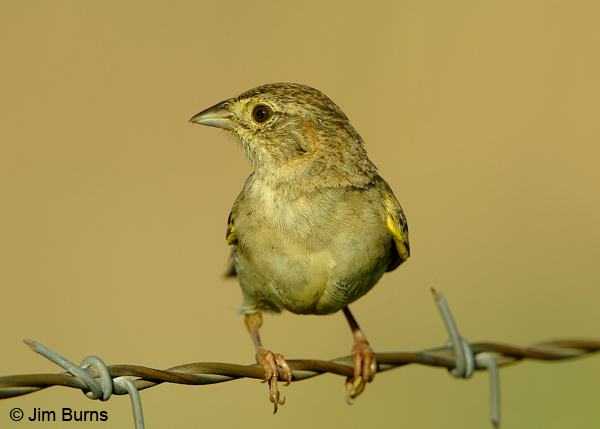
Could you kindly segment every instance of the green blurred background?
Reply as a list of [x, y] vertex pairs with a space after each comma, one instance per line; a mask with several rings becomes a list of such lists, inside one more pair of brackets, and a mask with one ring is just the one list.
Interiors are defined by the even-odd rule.
[[[109, 364], [128, 363], [160, 368], [198, 361], [253, 363], [253, 345], [234, 307], [242, 301], [237, 282], [222, 279], [229, 251], [225, 239], [226, 217], [251, 168], [238, 145], [216, 130], [187, 124], [198, 111], [260, 84], [282, 81], [305, 83], [323, 91], [343, 109], [366, 142], [369, 155], [394, 190], [409, 219], [412, 258], [398, 270], [385, 276], [375, 289], [351, 307], [376, 351], [418, 350], [443, 344], [447, 337], [430, 293], [432, 285], [445, 293], [463, 335], [472, 341], [493, 340], [523, 345], [561, 336], [600, 337], [600, 45], [600, 3], [587, 1], [325, 2], [145, 2], [5, 1], [0, 4], [0, 291], [0, 375], [58, 372], [59, 368], [32, 352], [20, 341], [32, 337], [76, 362], [93, 353]], [[488, 376], [480, 372], [467, 382], [453, 379], [445, 370], [412, 366], [380, 374], [351, 408], [343, 400], [343, 379], [329, 374], [282, 389], [288, 403], [273, 417], [266, 387], [253, 379], [201, 387], [165, 385], [141, 392], [147, 427], [303, 427], [488, 428]], [[600, 426], [600, 355], [561, 363], [526, 362], [501, 370], [503, 427], [508, 428], [591, 428]], [[329, 359], [349, 353], [352, 341], [344, 316], [295, 316], [266, 316], [263, 335], [266, 346], [291, 358]], [[107, 410], [109, 423], [72, 423], [76, 426], [133, 428], [128, 397], [113, 397], [108, 403], [92, 402], [75, 390], [56, 387], [28, 396], [0, 402], [0, 427], [39, 427], [39, 423], [9, 421], [10, 408], [54, 410]]]

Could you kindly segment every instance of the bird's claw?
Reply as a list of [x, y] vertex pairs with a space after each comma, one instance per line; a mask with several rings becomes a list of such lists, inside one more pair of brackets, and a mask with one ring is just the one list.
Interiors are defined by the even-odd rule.
[[352, 399], [358, 397], [364, 390], [366, 386], [366, 383], [373, 381], [377, 368], [377, 361], [374, 353], [366, 340], [359, 339], [355, 343], [352, 352], [354, 359], [354, 372], [353, 376], [347, 378], [345, 386], [345, 392], [346, 402], [350, 405], [352, 405]]
[[270, 397], [269, 395], [270, 402], [274, 404], [274, 415], [278, 409], [278, 405], [284, 405], [285, 401], [285, 398], [280, 398], [280, 394], [277, 387], [277, 383], [279, 376], [279, 367], [283, 370], [284, 379], [286, 380], [285, 386], [289, 385], [292, 380], [292, 371], [283, 356], [261, 348], [256, 352], [256, 361], [265, 370], [265, 377], [263, 383], [269, 382]]

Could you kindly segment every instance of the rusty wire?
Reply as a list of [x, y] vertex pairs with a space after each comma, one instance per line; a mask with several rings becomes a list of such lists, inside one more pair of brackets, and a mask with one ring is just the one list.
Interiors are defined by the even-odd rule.
[[[264, 379], [264, 370], [256, 364], [247, 366], [227, 363], [210, 362], [185, 364], [162, 370], [133, 365], [105, 365], [99, 358], [92, 356], [85, 359], [79, 367], [36, 341], [24, 340], [30, 348], [56, 363], [69, 371], [57, 374], [40, 374], [5, 376], [0, 377], [0, 400], [28, 394], [53, 386], [63, 386], [80, 389], [91, 399], [108, 400], [112, 394], [130, 394], [136, 428], [144, 428], [139, 391], [165, 383], [200, 385], [220, 383], [245, 378]], [[522, 347], [498, 342], [480, 342], [470, 343], [460, 336], [445, 299], [436, 289], [432, 290], [450, 337], [448, 345], [412, 352], [377, 353], [378, 373], [409, 364], [415, 364], [447, 368], [454, 377], [468, 378], [477, 370], [487, 369], [490, 374], [492, 398], [491, 421], [498, 428], [500, 420], [498, 367], [514, 363], [524, 359], [549, 360], [560, 360], [569, 359], [600, 351], [600, 339], [556, 339]], [[302, 381], [329, 372], [346, 377], [353, 375], [353, 356], [345, 356], [328, 361], [318, 360], [286, 360], [293, 371], [293, 381]]]

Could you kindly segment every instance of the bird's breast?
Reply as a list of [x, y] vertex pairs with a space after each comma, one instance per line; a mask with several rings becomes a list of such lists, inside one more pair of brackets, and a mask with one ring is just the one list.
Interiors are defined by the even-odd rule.
[[389, 251], [391, 237], [377, 206], [373, 206], [365, 192], [314, 191], [297, 198], [288, 198], [285, 194], [264, 187], [258, 192], [245, 190], [238, 199], [232, 212], [237, 232], [238, 243], [234, 251], [234, 262], [246, 301], [259, 301], [279, 309], [284, 308], [297, 313], [323, 314], [337, 311], [364, 294], [379, 280], [389, 262]]

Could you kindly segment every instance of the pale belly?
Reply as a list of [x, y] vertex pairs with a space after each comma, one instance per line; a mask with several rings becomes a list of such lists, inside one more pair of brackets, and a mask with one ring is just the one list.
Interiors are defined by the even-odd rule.
[[341, 233], [336, 240], [329, 241], [319, 250], [307, 249], [306, 242], [294, 243], [284, 239], [275, 234], [272, 240], [263, 240], [254, 247], [250, 244], [252, 251], [239, 245], [234, 251], [234, 262], [244, 297], [244, 305], [263, 311], [271, 311], [278, 312], [284, 309], [300, 314], [326, 314], [338, 311], [368, 292], [377, 282], [385, 271], [389, 262], [389, 248], [392, 239], [374, 240], [372, 236], [362, 239], [348, 239]]

